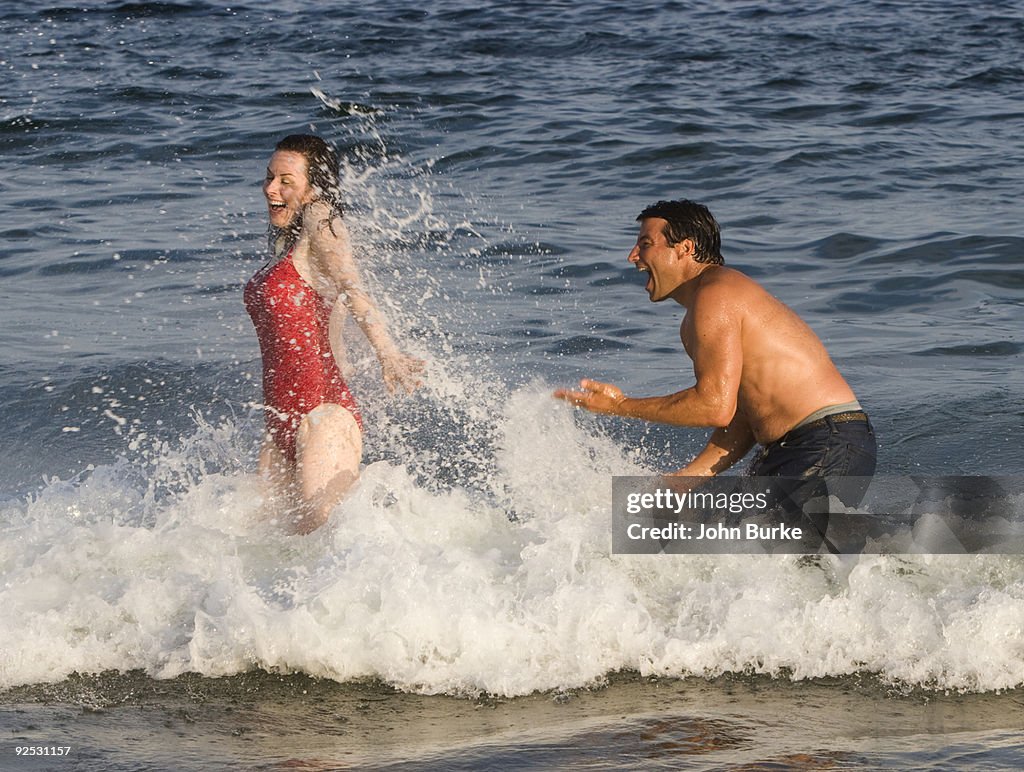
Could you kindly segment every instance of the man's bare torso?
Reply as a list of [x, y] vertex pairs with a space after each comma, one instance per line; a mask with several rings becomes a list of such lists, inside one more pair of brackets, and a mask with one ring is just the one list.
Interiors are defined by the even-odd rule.
[[683, 345], [696, 366], [700, 360], [702, 347], [719, 345], [721, 341], [701, 338], [702, 320], [725, 314], [730, 327], [738, 326], [738, 355], [742, 358], [737, 410], [745, 416], [757, 441], [763, 445], [774, 441], [808, 415], [823, 407], [852, 401], [857, 398], [832, 362], [819, 338], [794, 312], [745, 275], [730, 268], [717, 266], [704, 272], [680, 330]]

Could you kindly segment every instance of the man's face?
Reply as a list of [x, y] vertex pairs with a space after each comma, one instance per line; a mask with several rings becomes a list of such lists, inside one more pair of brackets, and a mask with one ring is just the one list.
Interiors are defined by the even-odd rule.
[[641, 221], [639, 233], [636, 244], [629, 253], [628, 260], [635, 265], [637, 269], [648, 274], [646, 289], [652, 302], [659, 302], [670, 296], [684, 280], [678, 245], [670, 246], [663, 231], [666, 221], [660, 218], [648, 218]]

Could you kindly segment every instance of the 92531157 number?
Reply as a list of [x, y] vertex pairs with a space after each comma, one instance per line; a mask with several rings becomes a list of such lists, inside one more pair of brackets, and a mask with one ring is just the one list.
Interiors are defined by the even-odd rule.
[[71, 746], [16, 746], [15, 751], [17, 756], [62, 756], [69, 755], [71, 751]]

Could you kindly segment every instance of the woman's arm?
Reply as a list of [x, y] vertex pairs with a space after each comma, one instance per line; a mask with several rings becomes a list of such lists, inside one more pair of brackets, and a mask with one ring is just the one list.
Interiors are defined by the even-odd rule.
[[409, 393], [419, 385], [424, 362], [401, 353], [390, 334], [383, 316], [364, 289], [352, 251], [347, 228], [341, 218], [334, 216], [322, 202], [315, 202], [307, 206], [304, 216], [308, 236], [310, 262], [317, 274], [324, 278], [337, 298], [336, 304], [343, 304], [368, 339], [381, 364], [384, 383], [391, 392], [400, 387]]

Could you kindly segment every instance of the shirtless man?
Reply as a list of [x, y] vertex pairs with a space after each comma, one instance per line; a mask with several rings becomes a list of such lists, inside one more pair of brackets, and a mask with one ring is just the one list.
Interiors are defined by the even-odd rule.
[[723, 265], [718, 224], [705, 206], [685, 200], [657, 202], [639, 214], [640, 234], [627, 259], [649, 277], [645, 286], [652, 303], [671, 298], [687, 310], [680, 331], [682, 343], [693, 363], [696, 385], [663, 397], [629, 398], [616, 386], [588, 379], [581, 380], [580, 390], [558, 389], [553, 396], [594, 412], [690, 427], [715, 427], [706, 446], [689, 464], [672, 474], [695, 477], [716, 475], [743, 458], [756, 442], [763, 446], [749, 469], [750, 475], [796, 477], [870, 476], [874, 473], [876, 446], [870, 422], [817, 336], [796, 314], [746, 275]]

